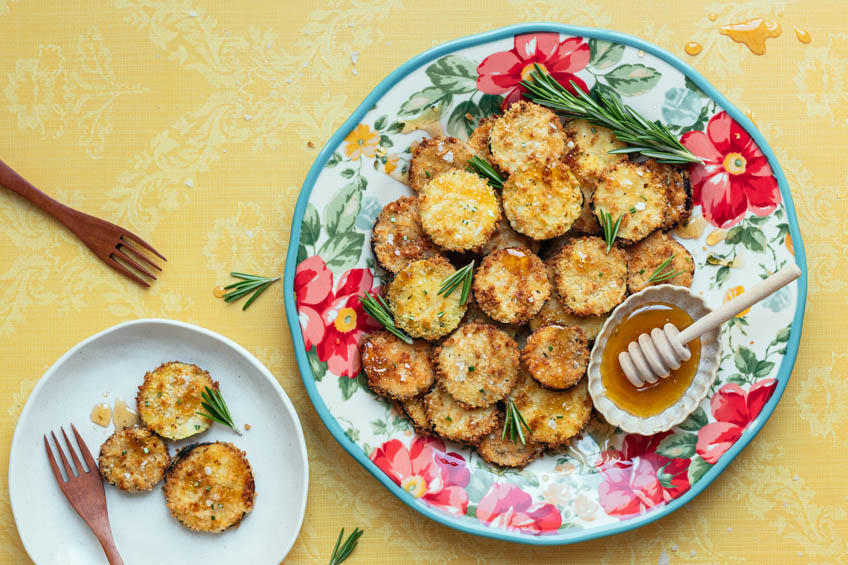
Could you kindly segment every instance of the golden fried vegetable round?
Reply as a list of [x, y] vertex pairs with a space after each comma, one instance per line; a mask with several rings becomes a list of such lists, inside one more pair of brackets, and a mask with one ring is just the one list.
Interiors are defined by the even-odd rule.
[[480, 120], [480, 121], [468, 140], [468, 144], [476, 154], [491, 164], [495, 166], [489, 146], [489, 136], [492, 127], [499, 116], [494, 115]]
[[478, 248], [485, 244], [495, 231], [501, 215], [501, 208], [494, 190], [479, 176], [464, 170], [453, 170], [444, 173], [430, 181], [420, 192], [419, 201], [421, 222], [424, 230], [437, 245], [451, 251], [464, 251]]
[[489, 133], [489, 144], [493, 160], [497, 166], [511, 175], [529, 161], [536, 160], [544, 162], [549, 159], [558, 159], [564, 154], [565, 144], [561, 123], [555, 114], [547, 108], [522, 100], [512, 104], [504, 114], [496, 120]]
[[362, 366], [367, 376], [369, 388], [378, 395], [399, 400], [409, 399], [430, 389], [435, 379], [434, 369], [431, 361], [432, 347], [427, 341], [417, 340], [412, 344], [408, 344], [387, 331], [381, 330], [367, 335], [360, 344], [360, 351]]
[[98, 460], [98, 465], [101, 476], [108, 482], [122, 490], [130, 492], [149, 491], [162, 480], [171, 460], [167, 445], [160, 437], [143, 427], [128, 427], [116, 431], [102, 444]]
[[472, 156], [469, 147], [456, 137], [437, 137], [425, 139], [414, 149], [410, 162], [409, 173], [410, 186], [416, 191], [420, 192], [428, 182], [437, 176], [447, 171], [457, 169], [464, 170], [467, 162]]
[[560, 236], [569, 231], [583, 210], [583, 194], [579, 182], [569, 169], [558, 160], [550, 160], [546, 162], [532, 161], [527, 163], [510, 176], [503, 186], [503, 206], [510, 223], [515, 230], [536, 240], [545, 240]]
[[614, 245], [607, 254], [605, 240], [591, 236], [583, 236], [569, 241], [552, 260], [554, 271], [555, 285], [563, 305], [573, 313], [582, 316], [606, 314], [623, 300], [627, 291], [627, 264], [625, 251]]
[[452, 396], [439, 387], [435, 387], [425, 395], [425, 405], [428, 419], [431, 424], [435, 434], [447, 440], [476, 446], [484, 437], [495, 429], [498, 423], [498, 410], [495, 404], [484, 408], [467, 409], [455, 401]]
[[585, 375], [589, 360], [589, 351], [587, 339], [582, 329], [574, 326], [548, 325], [537, 330], [528, 338], [525, 346], [521, 353], [521, 360], [524, 367], [531, 376], [544, 387], [555, 390], [564, 390], [574, 385]]
[[382, 210], [375, 223], [372, 233], [372, 245], [377, 263], [388, 272], [396, 273], [411, 261], [428, 258], [438, 253], [438, 249], [426, 234], [421, 225], [418, 198], [405, 196], [388, 204]]
[[564, 391], [555, 391], [544, 388], [523, 372], [511, 395], [515, 405], [531, 429], [530, 440], [555, 448], [568, 444], [569, 440], [580, 432], [591, 417], [593, 405], [588, 390], [588, 379], [583, 379], [576, 385]]
[[525, 444], [520, 441], [513, 442], [509, 437], [503, 438], [503, 415], [501, 415], [498, 427], [483, 439], [477, 447], [478, 454], [488, 463], [502, 467], [515, 468], [523, 468], [542, 454], [544, 450], [543, 446], [532, 441], [525, 436]]
[[220, 533], [238, 524], [253, 508], [256, 493], [252, 469], [244, 453], [230, 442], [192, 444], [178, 452], [171, 467], [166, 474], [163, 491], [167, 505], [171, 513], [182, 525], [191, 530], [214, 533]]
[[626, 144], [619, 141], [610, 129], [590, 123], [583, 119], [571, 119], [564, 126], [566, 149], [564, 160], [578, 178], [589, 186], [594, 186], [608, 169], [620, 161], [628, 159], [626, 155], [622, 154], [608, 153], [612, 150], [625, 148]]
[[651, 167], [629, 161], [622, 161], [609, 170], [603, 177], [597, 186], [592, 201], [592, 208], [600, 222], [602, 212], [609, 213], [614, 221], [622, 217], [617, 237], [623, 244], [631, 244], [637, 242], [665, 224], [668, 206], [668, 187], [664, 178]]
[[519, 369], [519, 353], [517, 344], [508, 334], [490, 325], [471, 323], [460, 327], [453, 333], [434, 352], [438, 384], [460, 404], [468, 408], [486, 407], [506, 397], [513, 386]]
[[503, 213], [494, 233], [491, 237], [482, 247], [477, 250], [481, 255], [487, 255], [497, 250], [512, 247], [525, 247], [537, 254], [541, 246], [540, 242], [524, 235], [517, 233], [513, 228]]
[[536, 315], [551, 293], [551, 285], [548, 279], [544, 263], [528, 249], [518, 247], [497, 250], [484, 258], [475, 274], [472, 285], [475, 300], [486, 313], [495, 320], [504, 323], [523, 324]]
[[196, 413], [202, 410], [201, 395], [205, 388], [218, 389], [218, 384], [212, 380], [208, 372], [194, 365], [177, 362], [168, 362], [146, 374], [143, 383], [138, 390], [136, 402], [139, 415], [143, 423], [154, 432], [167, 439], [176, 440], [184, 439], [204, 431], [211, 425], [211, 421]]
[[597, 338], [608, 316], [604, 315], [598, 316], [577, 316], [567, 311], [563, 306], [557, 292], [552, 292], [551, 296], [546, 302], [540, 311], [529, 323], [529, 327], [531, 331], [536, 331], [544, 326], [554, 324], [568, 326], [576, 326], [583, 330], [587, 340], [591, 341]]
[[[691, 255], [687, 249], [669, 235], [661, 231], [656, 231], [642, 241], [627, 249], [628, 271], [628, 287], [631, 293], [635, 293], [649, 286], [660, 284], [669, 284], [690, 287], [694, 276], [695, 266]], [[670, 258], [671, 262], [660, 272], [670, 274], [677, 272], [681, 273], [672, 278], [653, 282], [647, 281], [663, 263]]]
[[668, 194], [668, 205], [662, 229], [669, 230], [687, 222], [690, 217], [693, 203], [689, 173], [687, 169], [668, 164], [657, 163], [653, 160], [649, 160], [644, 164], [654, 170], [664, 178], [667, 186]]
[[401, 409], [410, 421], [418, 434], [425, 435], [432, 433], [432, 426], [427, 415], [425, 400], [426, 393], [425, 393], [400, 402], [399, 402]]
[[411, 337], [435, 340], [453, 331], [459, 324], [465, 314], [466, 306], [459, 303], [461, 294], [457, 289], [447, 297], [438, 293], [443, 281], [456, 272], [448, 260], [441, 256], [435, 256], [430, 258], [410, 263], [399, 272], [388, 286], [387, 297], [396, 325]]

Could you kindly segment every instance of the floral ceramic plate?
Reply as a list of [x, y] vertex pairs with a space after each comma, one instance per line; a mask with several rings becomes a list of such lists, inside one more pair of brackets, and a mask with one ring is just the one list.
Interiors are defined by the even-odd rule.
[[322, 150], [306, 180], [297, 203], [285, 273], [286, 310], [303, 381], [322, 419], [342, 446], [403, 502], [441, 523], [474, 534], [533, 544], [563, 544], [620, 532], [646, 524], [681, 507], [706, 487], [753, 438], [775, 407], [789, 379], [798, 348], [806, 291], [806, 276], [724, 326], [721, 368], [711, 392], [694, 414], [672, 431], [650, 437], [625, 434], [596, 416], [565, 451], [548, 454], [519, 472], [488, 466], [472, 449], [416, 435], [402, 415], [367, 389], [360, 367], [357, 343], [374, 325], [357, 303], [356, 294], [379, 288], [387, 275], [376, 268], [369, 243], [371, 226], [383, 205], [412, 191], [395, 178], [408, 166], [410, 144], [425, 134], [402, 134], [402, 123], [441, 111], [441, 124], [448, 134], [465, 138], [479, 120], [521, 97], [521, 75], [537, 61], [564, 85], [573, 80], [586, 90], [612, 90], [648, 118], [662, 120], [705, 164], [690, 169], [696, 210], [707, 226], [697, 239], [681, 239], [698, 263], [693, 288], [711, 304], [729, 299], [792, 260], [805, 269], [804, 253], [787, 183], [770, 148], [750, 121], [689, 66], [655, 46], [622, 34], [555, 24], [524, 24], [457, 40], [430, 50], [409, 61], [381, 82]]

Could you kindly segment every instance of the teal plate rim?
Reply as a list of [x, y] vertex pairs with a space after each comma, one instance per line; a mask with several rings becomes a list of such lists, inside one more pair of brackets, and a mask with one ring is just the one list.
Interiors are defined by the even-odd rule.
[[[294, 212], [284, 275], [284, 296], [285, 308], [298, 366], [309, 397], [324, 424], [339, 444], [393, 494], [410, 507], [441, 524], [463, 532], [490, 538], [534, 545], [561, 545], [585, 541], [625, 532], [648, 524], [668, 515], [686, 504], [711, 484], [760, 431], [773, 412], [786, 387], [796, 359], [801, 336], [807, 291], [807, 274], [806, 259], [794, 206], [785, 176], [772, 150], [753, 122], [692, 67], [664, 49], [624, 33], [564, 24], [539, 22], [512, 25], [446, 42], [409, 59], [380, 82], [322, 148], [302, 186]], [[680, 497], [641, 516], [585, 530], [565, 530], [558, 534], [536, 535], [489, 527], [477, 522], [461, 520], [419, 502], [398, 486], [369, 459], [346, 435], [325, 404], [317, 389], [305, 351], [293, 292], [297, 253], [303, 219], [310, 196], [318, 177], [335, 149], [375, 104], [398, 82], [419, 67], [444, 55], [483, 43], [532, 32], [553, 32], [620, 43], [640, 49], [661, 59], [687, 76], [719, 105], [750, 134], [767, 158], [777, 180], [786, 210], [797, 263], [803, 273], [797, 284], [798, 296], [786, 353], [779, 368], [777, 388], [757, 419], [748, 427], [740, 438], [702, 478]]]

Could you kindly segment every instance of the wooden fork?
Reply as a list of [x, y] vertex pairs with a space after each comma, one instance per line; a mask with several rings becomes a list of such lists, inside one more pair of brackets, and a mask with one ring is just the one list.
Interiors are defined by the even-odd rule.
[[110, 565], [123, 565], [123, 561], [114, 542], [109, 521], [104, 487], [97, 465], [75, 426], [70, 424], [89, 471], [85, 470], [63, 428], [62, 433], [76, 470], [75, 475], [54, 433], [51, 430], [51, 435], [58, 451], [68, 480], [65, 480], [57, 464], [48, 440], [44, 434], [44, 441], [50, 465], [61, 490], [72, 506], [93, 532], [102, 546]]
[[165, 257], [136, 235], [116, 225], [73, 209], [57, 201], [39, 190], [0, 160], [0, 184], [22, 196], [58, 220], [71, 231], [108, 266], [141, 285], [149, 288], [149, 283], [138, 274], [143, 275], [152, 280], [156, 280], [156, 276], [142, 265], [143, 263], [158, 271], [163, 270], [143, 254], [139, 246], [154, 254], [166, 262]]

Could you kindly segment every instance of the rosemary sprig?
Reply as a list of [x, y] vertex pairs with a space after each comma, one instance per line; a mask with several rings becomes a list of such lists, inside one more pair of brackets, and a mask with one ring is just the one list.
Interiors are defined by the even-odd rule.
[[490, 163], [475, 154], [471, 159], [467, 161], [467, 165], [466, 170], [479, 175], [487, 180], [489, 185], [496, 189], [502, 189], [503, 187], [504, 179], [500, 174]]
[[368, 292], [356, 296], [366, 312], [374, 319], [382, 325], [388, 331], [403, 341], [408, 344], [412, 344], [413, 340], [396, 326], [389, 307], [382, 295], [377, 295], [376, 298]]
[[682, 164], [704, 162], [693, 154], [661, 123], [649, 121], [632, 108], [622, 103], [617, 96], [601, 91], [596, 94], [594, 98], [580, 88], [574, 81], [570, 81], [570, 85], [577, 95], [573, 94], [536, 64], [535, 69], [530, 73], [531, 79], [522, 81], [521, 85], [528, 91], [524, 95], [534, 102], [564, 114], [584, 119], [588, 121], [611, 129], [618, 139], [630, 146], [610, 151], [610, 153], [630, 153], [637, 152], [663, 163]]
[[607, 246], [607, 254], [611, 250], [618, 233], [623, 216], [623, 214], [619, 216], [617, 220], [613, 222], [611, 213], [607, 212], [603, 209], [599, 209], [601, 217], [601, 227], [603, 228], [604, 236]]
[[230, 291], [222, 296], [226, 303], [230, 303], [238, 300], [248, 294], [253, 293], [251, 297], [246, 301], [242, 309], [245, 310], [272, 284], [280, 280], [280, 277], [273, 278], [234, 272], [230, 272], [231, 276], [242, 280], [224, 287], [224, 290]]
[[344, 532], [344, 528], [342, 528], [336, 543], [330, 560], [328, 565], [338, 565], [347, 559], [357, 546], [359, 538], [363, 535], [363, 530], [356, 528], [344, 542], [342, 543]]
[[195, 412], [199, 415], [230, 428], [241, 436], [242, 432], [237, 429], [224, 399], [219, 391], [206, 386], [201, 394], [201, 405], [206, 412]]
[[522, 427], [530, 432], [532, 431], [510, 397], [506, 397], [506, 416], [502, 435], [502, 439], [506, 439], [508, 434], [512, 443], [517, 443], [517, 439], [521, 441], [522, 445], [526, 443]]
[[473, 259], [469, 264], [463, 267], [447, 278], [442, 282], [437, 295], [443, 295], [447, 298], [462, 283], [460, 302], [461, 305], [466, 304], [470, 292], [473, 275], [473, 270], [475, 262]]
[[646, 281], [647, 283], [662, 282], [673, 278], [683, 273], [683, 270], [672, 271], [674, 270], [667, 270], [675, 256], [673, 253], [672, 255], [662, 262]]

